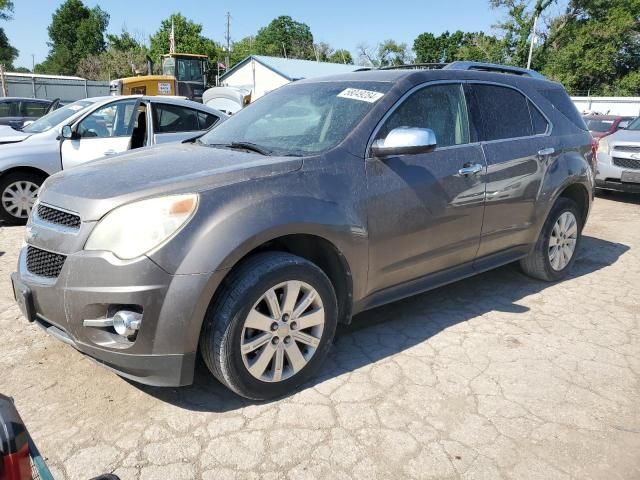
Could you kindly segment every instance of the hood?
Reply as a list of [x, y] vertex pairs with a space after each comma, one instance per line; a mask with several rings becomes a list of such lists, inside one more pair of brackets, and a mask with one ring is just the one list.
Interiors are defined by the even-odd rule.
[[621, 143], [640, 143], [640, 130], [619, 130], [613, 134], [606, 137], [610, 143], [614, 142]]
[[16, 130], [9, 126], [4, 125], [0, 127], [0, 144], [13, 143], [20, 142], [30, 137], [32, 134]]
[[83, 221], [95, 221], [117, 206], [144, 198], [170, 194], [202, 191], [259, 178], [283, 174], [302, 168], [302, 159], [295, 157], [275, 157], [233, 150], [190, 144], [172, 144], [148, 148], [107, 159], [96, 161], [55, 174], [47, 179], [39, 195], [40, 201], [79, 213]]

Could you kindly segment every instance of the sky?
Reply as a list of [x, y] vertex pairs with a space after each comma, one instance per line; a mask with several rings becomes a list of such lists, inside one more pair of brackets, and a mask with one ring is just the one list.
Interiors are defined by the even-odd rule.
[[[287, 15], [310, 26], [316, 42], [328, 42], [333, 48], [346, 48], [354, 53], [359, 43], [372, 45], [389, 38], [412, 45], [416, 36], [426, 31], [438, 34], [447, 30], [480, 31], [491, 32], [493, 24], [500, 20], [504, 13], [489, 9], [489, 0], [395, 0], [323, 0], [319, 1], [299, 0], [239, 1], [223, 0], [211, 1], [193, 0], [167, 1], [131, 0], [84, 0], [85, 4], [92, 7], [98, 4], [111, 15], [108, 32], [119, 33], [123, 27], [135, 34], [146, 39], [158, 29], [161, 21], [175, 11], [203, 25], [203, 35], [222, 43], [224, 38], [225, 12], [231, 12], [231, 36], [233, 41], [255, 34], [259, 28], [265, 26], [278, 15]], [[19, 49], [20, 55], [14, 66], [32, 67], [32, 54], [36, 63], [43, 61], [48, 53], [48, 37], [47, 30], [52, 14], [63, 0], [15, 0], [14, 20], [1, 24], [13, 46]]]

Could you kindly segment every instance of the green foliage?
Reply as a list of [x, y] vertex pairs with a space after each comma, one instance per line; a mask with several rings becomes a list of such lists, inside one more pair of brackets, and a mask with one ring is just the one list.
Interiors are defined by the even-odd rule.
[[272, 56], [305, 59], [315, 59], [315, 55], [313, 47], [314, 43], [313, 37], [309, 25], [295, 21], [289, 16], [280, 16], [275, 19], [267, 26], [260, 29], [255, 38], [255, 53]]
[[135, 75], [136, 73], [147, 74], [146, 56], [148, 51], [141, 41], [137, 39], [124, 29], [120, 35], [108, 34], [107, 39], [108, 46], [106, 51], [97, 55], [90, 55], [81, 60], [78, 67], [78, 75], [91, 80], [110, 80], [116, 78], [122, 78]]
[[250, 55], [256, 53], [254, 47], [255, 42], [253, 37], [245, 37], [238, 41], [233, 43], [230, 54], [230, 61], [231, 65], [227, 65], [227, 69], [228, 68], [234, 65]]
[[640, 0], [571, 0], [565, 14], [553, 21], [547, 40], [539, 53], [538, 58], [546, 75], [563, 83], [572, 92], [611, 95], [640, 95]]
[[351, 54], [348, 50], [344, 49], [337, 49], [328, 56], [328, 61], [333, 63], [350, 64], [354, 64], [353, 58]]
[[505, 57], [506, 63], [526, 68], [530, 45], [530, 37], [533, 30], [534, 22], [536, 17], [541, 15], [555, 0], [536, 0], [532, 8], [528, 8], [532, 1], [526, 0], [490, 0], [491, 7], [495, 9], [507, 9], [507, 18], [503, 21], [497, 24], [496, 27], [503, 32], [503, 40], [505, 51]]
[[433, 33], [426, 32], [421, 34], [415, 39], [413, 48], [416, 55], [416, 63], [447, 63], [459, 60], [467, 60], [489, 62], [504, 62], [504, 54], [505, 44], [495, 37], [481, 32], [475, 33], [458, 31], [451, 33], [447, 31], [436, 37]]
[[56, 74], [75, 75], [80, 61], [91, 55], [97, 55], [105, 50], [104, 34], [109, 22], [109, 15], [98, 6], [90, 9], [80, 0], [67, 0], [53, 13], [52, 22], [48, 28], [50, 53], [44, 62], [36, 66], [36, 72]]
[[14, 8], [14, 4], [12, 0], [0, 0], [0, 20], [8, 20], [12, 18], [12, 16]]
[[169, 53], [170, 43], [169, 39], [173, 20], [175, 31], [176, 53], [206, 54], [212, 60], [223, 58], [222, 49], [216, 42], [202, 35], [202, 25], [189, 20], [179, 13], [174, 13], [168, 18], [162, 21], [159, 29], [155, 34], [150, 37], [150, 45], [149, 54], [159, 69], [161, 55]]
[[399, 43], [391, 39], [388, 39], [378, 44], [375, 49], [365, 44], [358, 45], [359, 63], [367, 66], [380, 67], [385, 67], [402, 65], [413, 62], [413, 58], [408, 46], [404, 43]]
[[17, 58], [19, 53], [17, 49], [12, 46], [11, 45], [4, 31], [4, 29], [0, 28], [0, 64], [4, 64], [6, 70], [13, 70], [13, 61]]

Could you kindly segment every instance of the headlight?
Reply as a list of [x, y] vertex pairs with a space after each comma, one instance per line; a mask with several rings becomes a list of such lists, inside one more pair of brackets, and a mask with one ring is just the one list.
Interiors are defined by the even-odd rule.
[[107, 214], [98, 224], [92, 232], [85, 246], [85, 250], [104, 250], [112, 252], [121, 259], [128, 260], [141, 256], [165, 242], [187, 224], [192, 217], [197, 207], [199, 197], [195, 194], [187, 194], [155, 198], [139, 201], [116, 208]]
[[610, 148], [609, 143], [606, 137], [603, 137], [599, 140], [598, 145], [598, 152], [601, 152], [607, 155], [609, 155], [610, 151]]

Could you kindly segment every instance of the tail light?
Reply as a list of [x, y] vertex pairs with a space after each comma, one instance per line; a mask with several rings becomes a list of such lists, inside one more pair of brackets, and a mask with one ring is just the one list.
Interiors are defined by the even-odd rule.
[[26, 428], [13, 404], [12, 400], [8, 397], [0, 395], [0, 480], [29, 480], [32, 478], [31, 461], [29, 450], [28, 434]]

